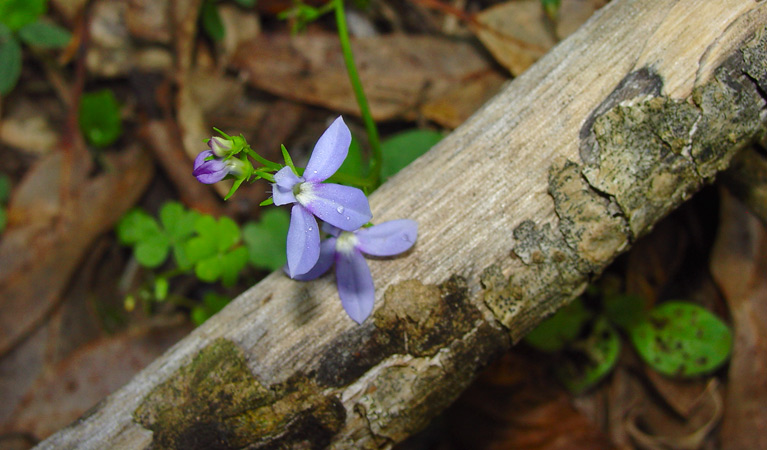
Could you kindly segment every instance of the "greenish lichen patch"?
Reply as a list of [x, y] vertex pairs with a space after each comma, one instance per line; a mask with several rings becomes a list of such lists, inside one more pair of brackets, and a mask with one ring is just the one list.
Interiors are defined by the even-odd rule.
[[475, 326], [475, 322], [481, 319], [481, 315], [468, 299], [468, 292], [465, 280], [455, 276], [439, 286], [424, 285], [415, 280], [409, 280], [389, 287], [384, 295], [384, 304], [374, 315], [375, 327], [385, 331], [391, 342], [401, 343], [403, 352], [415, 356], [431, 356], [455, 339], [459, 339]]
[[549, 169], [549, 188], [559, 220], [557, 227], [525, 220], [514, 230], [515, 246], [512, 252], [525, 264], [506, 280], [497, 267], [490, 266], [482, 276], [483, 300], [500, 322], [506, 326], [515, 340], [535, 323], [534, 318], [554, 309], [580, 293], [591, 275], [598, 273], [636, 238], [650, 231], [653, 225], [729, 165], [734, 155], [753, 140], [767, 135], [764, 131], [767, 118], [764, 84], [767, 79], [767, 32], [765, 28], [717, 68], [710, 80], [694, 88], [690, 100], [675, 100], [662, 96], [662, 78], [648, 68], [643, 68], [627, 76], [587, 119], [581, 131], [579, 148], [582, 164], [569, 161], [556, 161]]
[[480, 312], [469, 302], [466, 281], [459, 277], [452, 277], [440, 285], [425, 285], [415, 280], [409, 280], [390, 286], [384, 294], [384, 303], [374, 314], [373, 321], [366, 322], [363, 326], [352, 329], [340, 336], [323, 349], [318, 364], [309, 374], [321, 385], [332, 387], [344, 386], [356, 380], [363, 374], [388, 357], [397, 354], [409, 354], [415, 356], [431, 356], [472, 329], [481, 318]]
[[373, 435], [382, 439], [382, 443], [400, 441], [425, 427], [431, 419], [454, 401], [472, 381], [480, 369], [509, 347], [508, 336], [500, 329], [482, 321], [461, 339], [452, 341], [441, 353], [432, 357], [421, 357], [383, 367], [356, 404], [355, 409], [366, 417]]
[[[535, 317], [542, 316], [581, 293], [585, 288], [592, 265], [587, 261], [579, 257], [573, 249], [569, 247], [560, 231], [546, 224], [539, 228], [534, 222], [528, 220], [521, 223], [513, 232], [517, 244], [513, 250], [514, 254], [526, 264], [525, 270], [516, 270], [506, 281], [498, 268], [493, 266], [488, 267], [482, 274], [483, 300], [499, 322], [506, 326], [513, 341], [521, 339], [536, 323]], [[523, 310], [529, 313], [524, 315], [518, 313]]]
[[336, 398], [323, 396], [316, 385], [307, 382], [265, 387], [251, 374], [241, 350], [227, 339], [218, 339], [194, 356], [188, 364], [181, 368], [167, 381], [150, 392], [134, 413], [134, 419], [143, 426], [153, 431], [153, 449], [229, 449], [252, 448], [284, 448], [300, 442], [329, 442], [332, 436], [342, 425], [345, 419], [345, 410]]
[[759, 30], [751, 40], [745, 44], [742, 50], [741, 50], [745, 67], [744, 70], [751, 78], [757, 82], [762, 92], [767, 92], [767, 27]]
[[[726, 61], [724, 65], [715, 71], [714, 79], [710, 82], [694, 88], [692, 99], [702, 112], [702, 116], [693, 133], [691, 154], [701, 176], [708, 179], [713, 177], [718, 172], [727, 168], [737, 151], [748, 145], [765, 125], [765, 100], [751, 77], [744, 73], [765, 76], [765, 61], [752, 61], [748, 64], [739, 54], [735, 54]], [[748, 49], [760, 42], [752, 41], [743, 48], [744, 54], [749, 54]]]
[[590, 266], [588, 271], [599, 271], [619, 253], [628, 247], [630, 237], [625, 219], [617, 206], [609, 199], [596, 192], [586, 181], [582, 175], [580, 166], [571, 161], [554, 162], [549, 171], [549, 192], [554, 200], [556, 212], [560, 220], [559, 229], [569, 247], [574, 250], [576, 255]]
[[636, 237], [698, 189], [702, 183], [689, 156], [684, 155], [684, 149], [689, 143], [690, 131], [699, 117], [698, 109], [685, 102], [669, 100], [663, 97], [656, 97], [629, 105], [618, 105], [597, 119], [593, 128], [599, 148], [598, 163], [584, 166], [582, 171], [591, 186], [615, 199], [622, 212], [626, 216], [632, 236]]

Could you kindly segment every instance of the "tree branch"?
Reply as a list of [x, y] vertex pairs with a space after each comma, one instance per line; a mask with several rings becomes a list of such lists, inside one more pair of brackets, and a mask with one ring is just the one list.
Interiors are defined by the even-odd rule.
[[386, 448], [422, 427], [468, 385], [479, 368], [521, 337], [543, 317], [582, 292], [589, 281], [632, 242], [716, 175], [765, 126], [765, 62], [767, 2], [740, 0], [616, 0], [504, 90], [442, 142], [379, 189], [370, 199], [376, 222], [401, 218], [417, 219], [420, 233], [415, 249], [401, 258], [369, 261], [378, 293], [374, 315], [359, 327], [344, 315], [331, 277], [300, 284], [276, 272], [249, 290], [72, 426], [47, 439], [39, 448]]

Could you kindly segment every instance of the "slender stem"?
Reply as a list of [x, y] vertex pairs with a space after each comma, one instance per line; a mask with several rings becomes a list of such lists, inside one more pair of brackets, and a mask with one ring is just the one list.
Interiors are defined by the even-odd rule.
[[279, 170], [282, 166], [279, 164], [268, 160], [264, 158], [259, 155], [253, 150], [248, 146], [243, 149], [247, 155], [251, 157], [260, 163], [264, 166], [268, 167], [271, 169], [275, 169]]
[[336, 21], [344, 59], [350, 81], [356, 97], [368, 135], [368, 139], [371, 146], [372, 156], [370, 163], [370, 173], [369, 177], [373, 186], [378, 186], [380, 183], [380, 174], [382, 162], [382, 155], [379, 135], [374, 121], [357, 71], [355, 65], [348, 32], [344, 10], [343, 0], [334, 0]]

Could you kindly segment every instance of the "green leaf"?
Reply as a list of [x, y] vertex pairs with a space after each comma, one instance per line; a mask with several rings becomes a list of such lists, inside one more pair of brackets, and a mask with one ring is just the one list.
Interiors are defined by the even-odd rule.
[[207, 259], [217, 254], [217, 250], [215, 241], [202, 236], [190, 238], [183, 247], [186, 258], [190, 264], [194, 264], [202, 260]]
[[10, 29], [14, 31], [18, 30], [24, 26], [35, 21], [47, 11], [47, 0], [0, 0], [0, 22]]
[[195, 275], [201, 280], [207, 282], [214, 282], [221, 276], [223, 268], [222, 267], [220, 255], [213, 255], [215, 256], [198, 261], [195, 266]]
[[205, 322], [208, 319], [225, 307], [230, 301], [227, 297], [222, 296], [212, 292], [210, 292], [205, 294], [202, 305], [194, 307], [191, 313], [191, 317], [194, 323], [198, 326]]
[[530, 345], [542, 351], [549, 352], [554, 352], [562, 350], [566, 345], [577, 338], [584, 324], [591, 318], [592, 314], [584, 308], [583, 303], [579, 297], [572, 302], [558, 311], [552, 316], [541, 323], [531, 332], [525, 337], [525, 341]]
[[72, 35], [68, 30], [58, 25], [41, 21], [36, 21], [22, 27], [18, 32], [19, 38], [28, 45], [51, 49], [60, 48], [67, 46], [71, 39]]
[[251, 264], [256, 267], [272, 271], [277, 270], [286, 264], [286, 242], [290, 219], [289, 214], [283, 209], [274, 208], [264, 212], [258, 223], [250, 222], [243, 227], [243, 239], [247, 247]]
[[443, 135], [439, 132], [415, 129], [403, 132], [392, 137], [382, 142], [382, 155], [383, 159], [381, 175], [383, 181], [395, 174], [410, 163], [427, 151], [442, 139]]
[[550, 20], [557, 20], [559, 10], [561, 5], [561, 0], [540, 0], [545, 13]]
[[732, 346], [732, 335], [730, 330], [719, 318], [700, 306], [684, 302], [675, 301], [665, 303], [651, 310], [648, 317], [630, 329], [630, 337], [640, 356], [657, 371], [665, 375], [674, 376], [690, 377], [711, 372], [723, 364], [729, 358]]
[[4, 25], [0, 24], [0, 95], [7, 95], [15, 86], [21, 73], [22, 57], [21, 48], [18, 42], [9, 29]]
[[646, 317], [645, 305], [646, 303], [644, 299], [638, 295], [620, 294], [614, 295], [606, 295], [603, 302], [605, 313], [611, 321], [625, 330], [628, 330]]
[[363, 166], [362, 150], [358, 141], [353, 136], [346, 159], [335, 173], [361, 178], [366, 176], [364, 165]]
[[10, 178], [4, 174], [0, 174], [0, 204], [5, 204], [9, 200], [12, 188]]
[[247, 263], [248, 261], [248, 250], [244, 247], [237, 247], [230, 252], [223, 255], [220, 260], [221, 268], [221, 275], [223, 286], [231, 286], [235, 284], [240, 273]]
[[120, 107], [112, 91], [108, 89], [104, 89], [99, 91], [83, 94], [80, 105], [79, 112], [79, 122], [80, 128], [87, 141], [91, 144], [97, 147], [105, 147], [110, 145], [116, 141], [120, 136], [122, 132], [122, 123], [120, 113]]
[[166, 260], [169, 250], [169, 243], [166, 236], [162, 234], [158, 234], [141, 240], [135, 247], [134, 253], [137, 260], [142, 266], [149, 268], [154, 268], [159, 266]]
[[118, 237], [121, 243], [125, 245], [132, 245], [144, 240], [149, 239], [161, 233], [159, 226], [153, 217], [141, 209], [137, 208], [129, 211], [121, 218], [117, 225], [116, 229]]
[[219, 252], [224, 252], [232, 247], [240, 241], [241, 237], [241, 233], [238, 224], [228, 217], [224, 216], [219, 219], [219, 220], [216, 226], [217, 235], [216, 236]]
[[202, 325], [206, 320], [213, 315], [205, 308], [200, 306], [195, 306], [191, 312], [191, 318], [197, 327], [198, 326]]
[[154, 290], [154, 295], [156, 300], [160, 301], [164, 301], [167, 297], [169, 289], [169, 283], [167, 278], [163, 277], [159, 277], [155, 279]]
[[213, 0], [205, 0], [202, 6], [200, 14], [203, 28], [210, 38], [216, 41], [221, 41], [225, 36], [225, 29], [223, 23]]
[[189, 211], [185, 209], [183, 205], [177, 202], [166, 202], [162, 207], [159, 214], [160, 220], [167, 235], [172, 243], [180, 243], [193, 234], [195, 230], [195, 222], [200, 214], [195, 211]]
[[216, 292], [209, 292], [204, 295], [203, 302], [206, 308], [213, 314], [217, 313], [221, 310], [230, 302], [230, 298], [214, 293]]
[[5, 208], [0, 207], [0, 232], [1, 234], [4, 230], [7, 223], [7, 214]]
[[572, 344], [571, 348], [580, 352], [579, 358], [570, 358], [557, 368], [557, 376], [571, 392], [578, 394], [583, 392], [593, 386], [610, 373], [617, 361], [620, 354], [621, 346], [620, 336], [605, 317], [598, 317], [588, 337]]

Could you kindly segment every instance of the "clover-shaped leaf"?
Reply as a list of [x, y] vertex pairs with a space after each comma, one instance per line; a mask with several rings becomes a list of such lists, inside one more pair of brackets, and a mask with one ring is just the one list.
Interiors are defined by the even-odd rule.
[[286, 242], [290, 219], [289, 215], [284, 209], [273, 208], [264, 212], [258, 223], [250, 222], [243, 227], [243, 239], [248, 249], [250, 263], [255, 267], [273, 271], [278, 269], [286, 264]]
[[185, 246], [185, 255], [189, 262], [194, 265], [196, 276], [203, 281], [212, 282], [220, 278], [223, 284], [229, 286], [235, 283], [240, 272], [246, 264], [248, 259], [248, 251], [243, 247], [234, 247], [240, 242], [241, 234], [238, 226], [231, 218], [223, 217], [216, 221], [212, 216], [202, 215], [197, 218], [194, 227], [199, 235], [190, 239]]
[[676, 301], [665, 303], [653, 309], [647, 317], [629, 330], [630, 337], [640, 356], [657, 371], [665, 375], [689, 377], [711, 372], [720, 366], [729, 358], [732, 345], [732, 335], [730, 329], [717, 317], [702, 307], [690, 303]]
[[174, 257], [179, 268], [185, 269], [192, 266], [185, 254], [185, 249], [183, 245], [194, 232], [194, 223], [200, 213], [186, 210], [179, 202], [167, 202], [160, 210], [160, 223], [142, 209], [134, 209], [128, 212], [120, 221], [117, 226], [117, 234], [122, 244], [134, 246], [134, 254], [140, 264], [149, 268], [156, 268], [165, 261], [171, 248], [173, 249]]

